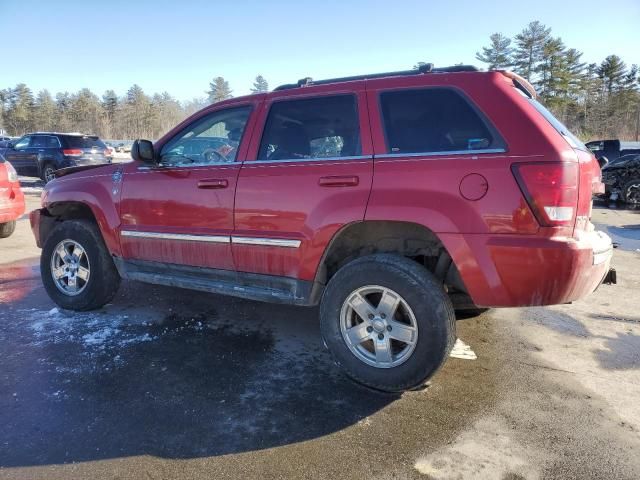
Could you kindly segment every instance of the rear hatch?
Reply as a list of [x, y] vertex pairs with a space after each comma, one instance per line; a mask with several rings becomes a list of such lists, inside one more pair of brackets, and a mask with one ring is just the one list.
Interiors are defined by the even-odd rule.
[[74, 159], [78, 162], [85, 163], [109, 163], [107, 156], [108, 152], [107, 147], [97, 136], [92, 136], [68, 135], [64, 137], [65, 146], [63, 149], [63, 154]]

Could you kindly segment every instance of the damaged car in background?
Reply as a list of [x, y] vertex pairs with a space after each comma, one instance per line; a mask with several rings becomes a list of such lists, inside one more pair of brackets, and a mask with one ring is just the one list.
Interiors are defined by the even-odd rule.
[[634, 155], [626, 155], [620, 158], [616, 161], [604, 167], [602, 171], [602, 181], [605, 185], [605, 196], [610, 200], [615, 201], [619, 200], [628, 204], [635, 205], [640, 205], [640, 154]]

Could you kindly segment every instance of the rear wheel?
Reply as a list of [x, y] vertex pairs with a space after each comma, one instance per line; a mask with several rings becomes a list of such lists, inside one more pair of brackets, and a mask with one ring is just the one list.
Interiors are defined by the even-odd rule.
[[98, 229], [94, 223], [84, 220], [70, 220], [61, 223], [54, 229], [45, 242], [42, 252], [40, 265], [44, 287], [51, 299], [62, 308], [79, 311], [96, 309], [109, 302], [116, 295], [120, 281], [120, 277]]
[[320, 309], [322, 334], [325, 344], [337, 362], [351, 378], [367, 386], [384, 391], [397, 392], [421, 386], [443, 365], [455, 341], [455, 317], [452, 305], [441, 284], [421, 265], [407, 258], [388, 254], [376, 254], [353, 261], [342, 268], [332, 277], [324, 293]]
[[0, 238], [6, 238], [10, 236], [15, 230], [16, 225], [16, 221], [12, 221], [7, 222], [3, 223], [0, 223]]
[[55, 179], [55, 169], [52, 163], [45, 163], [42, 169], [41, 176], [42, 180], [46, 182], [47, 183]]
[[640, 205], [640, 179], [636, 179], [626, 183], [626, 184], [623, 190], [623, 199], [626, 203], [634, 205]]

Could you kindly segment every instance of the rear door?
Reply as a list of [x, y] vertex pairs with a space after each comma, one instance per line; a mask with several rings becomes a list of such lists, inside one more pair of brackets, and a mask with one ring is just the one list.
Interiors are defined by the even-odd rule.
[[12, 164], [19, 174], [26, 175], [37, 175], [37, 149], [32, 147], [33, 141], [33, 136], [24, 136], [15, 142], [14, 147], [10, 149], [8, 149], [4, 155], [6, 159]]
[[346, 224], [363, 220], [372, 180], [373, 165], [364, 82], [353, 82], [344, 91], [325, 93], [321, 87], [309, 87], [280, 91], [270, 95], [264, 104], [258, 124], [265, 128], [256, 128], [247, 160], [243, 164], [238, 180], [235, 209], [235, 228], [232, 239], [232, 248], [236, 269], [240, 272], [280, 276], [309, 281], [314, 279], [317, 266], [326, 246], [337, 231]]

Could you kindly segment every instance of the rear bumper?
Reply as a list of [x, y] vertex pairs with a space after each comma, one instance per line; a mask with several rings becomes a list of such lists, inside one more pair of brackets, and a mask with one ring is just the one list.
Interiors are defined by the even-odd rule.
[[502, 235], [448, 235], [444, 243], [449, 250], [470, 295], [476, 305], [480, 307], [511, 307], [562, 304], [577, 300], [593, 292], [602, 282], [609, 270], [612, 253], [611, 239], [601, 231], [582, 232], [579, 238], [548, 238]]
[[9, 198], [0, 199], [0, 223], [4, 223], [16, 220], [24, 214], [25, 208], [24, 193], [19, 189], [13, 189]]

